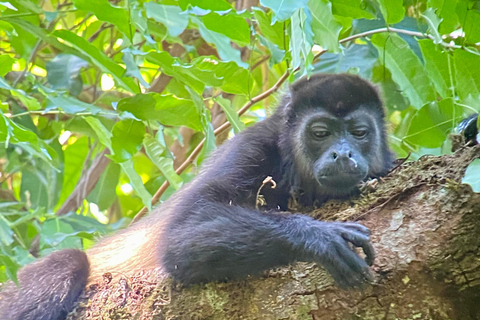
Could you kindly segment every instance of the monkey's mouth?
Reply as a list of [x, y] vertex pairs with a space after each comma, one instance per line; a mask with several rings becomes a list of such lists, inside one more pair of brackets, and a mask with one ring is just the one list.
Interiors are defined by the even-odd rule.
[[355, 188], [366, 176], [366, 174], [362, 172], [358, 171], [352, 172], [347, 172], [341, 171], [343, 172], [337, 172], [333, 174], [321, 174], [316, 176], [316, 179], [321, 186], [328, 188], [332, 188], [338, 191], [348, 191]]

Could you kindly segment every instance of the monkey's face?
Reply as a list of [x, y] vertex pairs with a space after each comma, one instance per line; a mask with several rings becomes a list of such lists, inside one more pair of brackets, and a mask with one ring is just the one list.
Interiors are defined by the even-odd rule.
[[329, 194], [341, 196], [351, 193], [361, 181], [365, 179], [369, 173], [370, 163], [374, 163], [379, 152], [379, 140], [380, 134], [376, 119], [367, 108], [359, 108], [344, 116], [335, 116], [323, 110], [309, 114], [301, 129], [303, 155], [307, 156], [308, 160], [302, 163], [311, 167], [309, 171], [313, 174], [321, 189]]

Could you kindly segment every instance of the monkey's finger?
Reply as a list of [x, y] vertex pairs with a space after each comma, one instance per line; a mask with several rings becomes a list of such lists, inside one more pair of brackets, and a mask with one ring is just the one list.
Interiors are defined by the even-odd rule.
[[370, 267], [373, 263], [375, 258], [375, 251], [368, 237], [358, 232], [345, 231], [341, 233], [342, 238], [351, 243], [355, 246], [357, 247], [361, 247], [363, 251], [365, 254], [365, 260], [366, 262]]
[[323, 265], [331, 275], [339, 286], [344, 289], [358, 287], [364, 284], [365, 280], [360, 273], [354, 272], [350, 266], [346, 262], [343, 257], [338, 251], [333, 254], [332, 260], [328, 263], [323, 264]]
[[346, 228], [355, 230], [367, 236], [370, 236], [371, 234], [371, 230], [368, 228], [362, 225], [362, 224], [350, 222], [344, 222], [346, 223], [342, 223], [342, 226]]
[[360, 278], [364, 282], [369, 282], [373, 281], [373, 277], [367, 264], [363, 259], [350, 249], [348, 245], [344, 244], [345, 245], [337, 245], [337, 250], [338, 254], [348, 267], [350, 269], [350, 273], [355, 274], [355, 277]]

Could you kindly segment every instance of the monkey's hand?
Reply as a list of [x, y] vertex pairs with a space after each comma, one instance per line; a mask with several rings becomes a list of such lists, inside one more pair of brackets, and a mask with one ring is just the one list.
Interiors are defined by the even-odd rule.
[[[372, 265], [375, 257], [375, 252], [369, 240], [370, 230], [364, 226], [356, 223], [326, 222], [304, 219], [302, 230], [297, 230], [296, 239], [290, 238], [291, 241], [298, 246], [302, 242], [302, 249], [304, 257], [309, 261], [315, 261], [324, 267], [331, 275], [340, 287], [345, 288], [359, 287], [373, 280], [373, 277], [369, 269], [369, 265]], [[355, 247], [362, 248], [366, 259], [362, 259], [356, 252]], [[303, 217], [296, 216], [302, 220]]]

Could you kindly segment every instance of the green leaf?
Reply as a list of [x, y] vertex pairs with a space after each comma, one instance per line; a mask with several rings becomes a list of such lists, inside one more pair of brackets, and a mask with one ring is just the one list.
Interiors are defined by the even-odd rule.
[[227, 118], [235, 132], [236, 133], [238, 133], [242, 131], [245, 127], [245, 125], [241, 122], [237, 113], [232, 106], [230, 100], [222, 97], [217, 97], [215, 101], [221, 106]]
[[204, 83], [197, 79], [194, 72], [192, 72], [191, 67], [187, 65], [183, 65], [179, 62], [177, 58], [173, 58], [168, 52], [162, 51], [164, 52], [152, 52], [145, 56], [147, 60], [160, 66], [163, 72], [168, 75], [175, 78], [184, 84], [195, 89], [198, 92], [203, 92], [204, 87]]
[[217, 50], [218, 54], [223, 61], [233, 61], [243, 68], [247, 68], [249, 65], [241, 60], [241, 55], [239, 50], [233, 48], [230, 41], [230, 38], [220, 33], [207, 29], [202, 21], [196, 17], [192, 17], [191, 21], [196, 24], [200, 33], [202, 37], [206, 42], [213, 43]]
[[142, 122], [131, 119], [127, 119], [116, 123], [112, 130], [112, 148], [113, 154], [108, 157], [118, 163], [124, 162], [131, 159], [141, 148], [145, 132], [145, 127]]
[[223, 11], [230, 10], [233, 8], [232, 7], [229, 3], [224, 0], [179, 0], [179, 6], [183, 9], [181, 10], [185, 10], [187, 9], [189, 5], [193, 7], [198, 7], [206, 10], [219, 11]]
[[56, 165], [50, 153], [55, 153], [45, 142], [38, 138], [36, 134], [28, 130], [17, 124], [10, 119], [4, 116], [4, 114], [0, 112], [0, 142], [4, 142], [6, 148], [11, 143], [15, 144], [25, 150], [29, 153], [41, 159], [52, 166]]
[[84, 117], [85, 120], [91, 127], [95, 132], [100, 142], [112, 152], [112, 142], [111, 144], [112, 133], [96, 118], [89, 116], [88, 117]]
[[12, 244], [14, 240], [13, 238], [14, 234], [15, 233], [11, 230], [9, 221], [0, 213], [0, 240], [4, 245], [8, 246]]
[[77, 115], [82, 112], [87, 112], [95, 115], [99, 113], [106, 113], [106, 111], [94, 105], [83, 102], [75, 98], [64, 95], [60, 95], [54, 96], [50, 95], [46, 97], [51, 104], [45, 109], [50, 110], [54, 108], [62, 110], [68, 114]]
[[429, 0], [429, 7], [436, 9], [436, 13], [441, 20], [442, 20], [439, 27], [439, 32], [442, 34], [449, 33], [457, 29], [459, 23], [457, 14], [453, 14], [455, 10], [458, 0]]
[[458, 16], [462, 29], [465, 33], [465, 40], [472, 43], [480, 42], [480, 11], [473, 9], [477, 1], [465, 0], [459, 0], [455, 10]]
[[131, 78], [124, 77], [125, 70], [119, 65], [112, 60], [96, 47], [83, 38], [67, 30], [57, 30], [52, 34], [62, 39], [85, 56], [102, 71], [111, 75], [119, 86], [133, 93], [139, 93], [139, 88]]
[[438, 18], [433, 8], [428, 8], [422, 15], [422, 16], [426, 22], [427, 22], [430, 33], [433, 37], [434, 38], [433, 42], [436, 44], [442, 43], [443, 40], [441, 35], [438, 30], [441, 19]]
[[311, 50], [313, 43], [313, 36], [311, 28], [311, 19], [307, 19], [307, 16], [303, 8], [299, 9], [292, 15], [290, 24], [291, 30], [290, 44], [292, 60], [292, 68], [295, 69], [300, 67], [300, 74], [302, 75], [306, 73], [310, 75], [312, 68], [313, 54]]
[[404, 138], [407, 142], [413, 144], [429, 148], [435, 148], [440, 147], [445, 140], [450, 130], [455, 127], [456, 123], [462, 119], [463, 115], [463, 109], [455, 103], [451, 97], [440, 101], [427, 104], [420, 109], [413, 117], [407, 134]]
[[284, 37], [284, 28], [283, 24], [278, 22], [272, 23], [272, 12], [265, 12], [259, 8], [253, 7], [252, 9], [259, 28], [264, 37], [274, 44], [283, 49], [286, 44]]
[[0, 55], [0, 76], [5, 76], [8, 72], [12, 71], [12, 67], [16, 60], [10, 56], [6, 54], [2, 54], [4, 55]]
[[120, 171], [120, 166], [114, 162], [110, 162], [105, 170], [102, 174], [94, 189], [90, 193], [87, 198], [88, 201], [97, 204], [100, 211], [107, 210], [113, 204], [117, 197], [116, 194], [116, 187], [119, 179]]
[[146, 2], [144, 6], [148, 18], [152, 18], [156, 21], [162, 23], [167, 29], [168, 34], [172, 37], [177, 37], [185, 30], [188, 25], [189, 20], [189, 16], [186, 14], [182, 14], [182, 9], [177, 6], [159, 4], [152, 2]]
[[[451, 78], [454, 79], [454, 75], [450, 75], [449, 67], [448, 65], [449, 53], [441, 50], [441, 47], [437, 46], [429, 39], [424, 39], [418, 41], [425, 63], [425, 67], [427, 70], [429, 77], [433, 83], [438, 93], [444, 98], [449, 97], [447, 96], [451, 95], [450, 89], [453, 85], [450, 80]], [[451, 63], [453, 64], [453, 59], [451, 59]], [[453, 73], [453, 66], [452, 71]]]
[[14, 261], [11, 257], [4, 255], [0, 255], [0, 265], [2, 265], [5, 267], [5, 271], [9, 279], [13, 281], [18, 285], [17, 271], [19, 270], [21, 266]]
[[72, 0], [76, 8], [89, 12], [92, 12], [99, 20], [103, 21], [108, 22], [116, 26], [126, 37], [130, 39], [133, 35], [130, 25], [130, 20], [128, 16], [127, 11], [123, 8], [115, 7], [110, 4], [107, 0], [97, 0], [93, 1], [89, 0]]
[[130, 159], [120, 164], [123, 170], [127, 175], [133, 188], [137, 195], [139, 195], [141, 199], [143, 204], [147, 207], [150, 212], [151, 208], [151, 203], [152, 197], [150, 193], [146, 189], [143, 183], [141, 178], [135, 170], [133, 165], [133, 161]]
[[83, 82], [81, 77], [79, 76], [81, 68], [87, 67], [88, 63], [84, 60], [74, 55], [60, 53], [53, 59], [47, 62], [46, 66], [47, 74], [47, 80], [55, 90], [69, 90], [72, 95], [77, 96], [83, 89]]
[[420, 109], [424, 104], [435, 100], [435, 91], [420, 60], [404, 40], [395, 34], [389, 34], [383, 33], [372, 36], [371, 41], [378, 50], [380, 61], [385, 62], [385, 66], [391, 71], [392, 78], [399, 86], [401, 91], [407, 96], [411, 103], [415, 108]]
[[165, 177], [169, 182], [175, 189], [179, 189], [183, 182], [181, 176], [177, 175], [173, 167], [173, 159], [163, 156], [165, 149], [157, 140], [150, 135], [146, 133], [143, 143], [146, 152], [150, 159], [160, 170]]
[[81, 137], [72, 144], [67, 146], [64, 151], [64, 170], [63, 181], [62, 185], [61, 192], [57, 205], [61, 205], [68, 197], [74, 189], [84, 169], [84, 163], [89, 151], [89, 146], [88, 137], [84, 136]]
[[403, 0], [377, 0], [380, 6], [380, 9], [386, 22], [389, 24], [394, 24], [399, 22], [403, 19], [405, 14], [405, 10], [403, 6]]
[[308, 1], [308, 7], [312, 16], [312, 21], [311, 26], [314, 36], [314, 41], [321, 46], [321, 47], [333, 52], [339, 52], [340, 50], [338, 40], [342, 25], [336, 21], [332, 13], [332, 4], [329, 2], [325, 2], [322, 0]]
[[[232, 14], [221, 15], [213, 12], [202, 17], [202, 20], [206, 28], [210, 30], [224, 35], [234, 41], [238, 41], [241, 45], [246, 45], [250, 43], [250, 28], [244, 17]], [[233, 26], [231, 27], [225, 27], [227, 26]]]
[[202, 130], [202, 125], [200, 120], [200, 116], [192, 100], [178, 98], [172, 95], [161, 95], [155, 94], [154, 97], [156, 101], [155, 109], [160, 111], [158, 119], [162, 124], [166, 125], [177, 126], [184, 125], [198, 131]]
[[280, 21], [284, 21], [290, 18], [297, 9], [302, 8], [307, 4], [308, 0], [280, 0], [282, 1], [274, 0], [260, 0], [260, 3], [262, 6], [270, 8], [274, 14], [272, 22]]
[[332, 0], [332, 10], [333, 14], [337, 15], [337, 16], [350, 17], [354, 19], [359, 19], [363, 18], [370, 19], [375, 19], [375, 15], [368, 11], [364, 9], [362, 4], [362, 0]]
[[13, 97], [15, 97], [19, 99], [28, 109], [29, 110], [39, 110], [42, 108], [38, 100], [28, 95], [22, 90], [18, 89], [19, 90], [14, 89], [10, 90], [10, 91]]
[[456, 84], [455, 89], [459, 97], [463, 100], [467, 99], [469, 95], [480, 97], [480, 72], [478, 72], [480, 64], [480, 56], [461, 50], [456, 50], [454, 53], [454, 63], [456, 72], [455, 73]]
[[126, 50], [122, 50], [123, 56], [122, 55], [122, 60], [125, 64], [126, 68], [126, 72], [125, 75], [137, 78], [140, 82], [142, 86], [148, 89], [150, 86], [148, 82], [146, 82], [141, 73], [135, 60], [135, 56], [129, 51], [125, 49]]
[[471, 186], [473, 191], [478, 193], [479, 191], [480, 193], [480, 159], [474, 159], [466, 169], [464, 177], [462, 178], [462, 182]]

